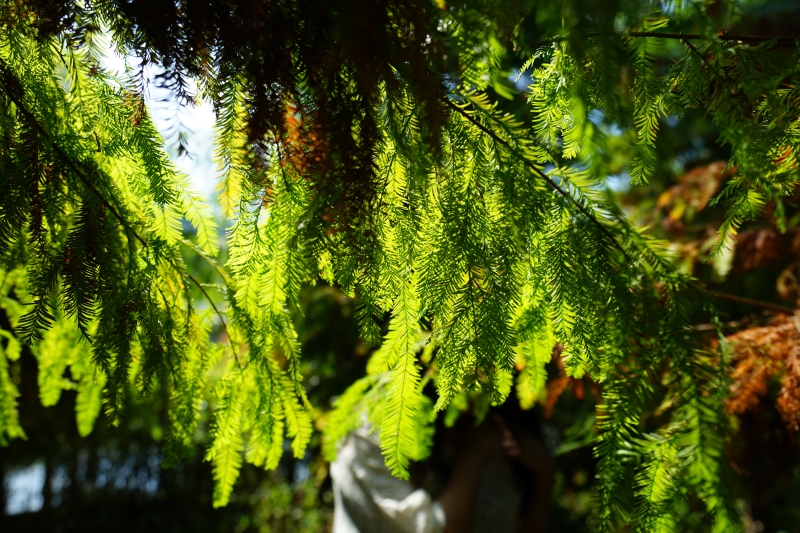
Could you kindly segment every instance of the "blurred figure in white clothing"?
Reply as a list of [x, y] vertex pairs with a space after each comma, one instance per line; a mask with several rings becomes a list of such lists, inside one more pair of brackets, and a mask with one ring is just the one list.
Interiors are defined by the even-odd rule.
[[542, 533], [545, 529], [555, 467], [553, 459], [531, 430], [530, 422], [511, 398], [505, 406], [492, 411], [477, 428], [466, 419], [452, 428], [438, 427], [432, 456], [428, 461], [411, 466], [412, 482], [394, 478], [384, 463], [376, 433], [366, 426], [352, 433], [343, 444], [336, 461], [331, 466], [335, 503], [333, 533]]

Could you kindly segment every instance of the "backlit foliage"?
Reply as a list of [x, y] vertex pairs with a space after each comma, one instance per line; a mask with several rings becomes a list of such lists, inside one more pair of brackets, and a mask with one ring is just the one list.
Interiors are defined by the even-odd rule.
[[[790, 40], [742, 40], [718, 35], [703, 6], [633, 2], [607, 3], [446, 2], [175, 2], [175, 8], [155, 12], [149, 2], [2, 2], [0, 9], [0, 131], [3, 140], [0, 227], [3, 307], [11, 324], [0, 351], [0, 439], [21, 437], [9, 367], [27, 344], [39, 360], [41, 401], [54, 404], [63, 388], [78, 389], [77, 424], [87, 434], [102, 407], [113, 419], [123, 388], [133, 386], [143, 395], [165, 390], [170, 397], [171, 445], [176, 456], [190, 448], [199, 422], [201, 391], [211, 386], [216, 399], [208, 458], [214, 466], [216, 506], [226, 504], [243, 461], [275, 469], [288, 439], [294, 456], [301, 457], [312, 434], [312, 412], [300, 372], [300, 351], [291, 317], [302, 285], [324, 279], [356, 298], [363, 339], [380, 345], [368, 363], [368, 374], [341, 397], [328, 419], [323, 450], [330, 459], [349, 431], [369, 421], [377, 428], [388, 467], [406, 478], [408, 462], [427, 456], [435, 414], [477, 393], [493, 406], [504, 402], [514, 386], [525, 408], [545, 397], [545, 367], [557, 343], [566, 377], [600, 383], [596, 444], [598, 520], [604, 532], [627, 522], [635, 531], [670, 531], [675, 509], [698, 497], [705, 505], [715, 532], [742, 528], [726, 478], [725, 353], [711, 350], [693, 330], [693, 316], [709, 305], [701, 286], [676, 268], [666, 246], [630, 224], [606, 187], [606, 136], [594, 116], [631, 134], [633, 182], [644, 184], [652, 172], [659, 121], [697, 107], [709, 115], [734, 154], [727, 166], [733, 176], [714, 200], [729, 210], [717, 242], [724, 251], [742, 223], [796, 190], [798, 133], [797, 52]], [[218, 233], [209, 211], [170, 162], [143, 103], [144, 70], [119, 80], [103, 69], [104, 34], [119, 51], [165, 67], [162, 81], [187, 100], [190, 77], [216, 107], [221, 209], [232, 223], [226, 234], [229, 256], [218, 287], [203, 286], [187, 272], [182, 253], [198, 253], [215, 263]], [[507, 46], [519, 47], [533, 80], [526, 91], [532, 124], [501, 112], [490, 96], [508, 92], [502, 62]], [[439, 394], [435, 405], [421, 391], [432, 379]], [[183, 240], [183, 220], [195, 229], [196, 244]], [[658, 426], [644, 424], [654, 405], [658, 406]], [[523, 29], [551, 37], [534, 45]]]

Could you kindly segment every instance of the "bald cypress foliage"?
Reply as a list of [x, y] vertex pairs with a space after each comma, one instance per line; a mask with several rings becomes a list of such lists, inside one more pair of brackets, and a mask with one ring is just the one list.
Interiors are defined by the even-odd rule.
[[[368, 365], [368, 374], [339, 399], [324, 433], [324, 454], [331, 460], [345, 434], [368, 420], [379, 430], [386, 463], [395, 475], [407, 478], [409, 461], [427, 456], [435, 413], [476, 396], [493, 405], [503, 404], [513, 387], [526, 409], [540, 398], [555, 345], [570, 377], [590, 376], [602, 390], [596, 435], [598, 521], [603, 531], [627, 522], [636, 531], [670, 531], [674, 508], [695, 497], [704, 502], [716, 532], [742, 529], [726, 474], [725, 344], [713, 349], [692, 330], [697, 310], [714, 312], [704, 288], [676, 267], [667, 246], [631, 224], [607, 188], [606, 134], [591, 117], [599, 111], [631, 140], [631, 181], [643, 187], [653, 172], [660, 120], [700, 109], [730, 148], [732, 178], [714, 201], [728, 209], [716, 246], [722, 252], [740, 226], [772, 203], [779, 223], [785, 225], [782, 203], [796, 191], [799, 123], [796, 39], [719, 34], [718, 21], [701, 3], [657, 2], [332, 1], [176, 2], [168, 10], [153, 9], [149, 2], [2, 2], [0, 9], [0, 240], [2, 305], [12, 329], [0, 332], [0, 442], [25, 436], [15, 417], [17, 391], [8, 369], [25, 344], [38, 359], [41, 402], [51, 406], [65, 389], [78, 389], [76, 415], [81, 434], [88, 434], [101, 411], [113, 419], [125, 394], [168, 394], [169, 452], [176, 458], [193, 446], [204, 389], [213, 386], [212, 443], [207, 451], [216, 479], [215, 505], [226, 504], [243, 461], [275, 469], [288, 439], [293, 454], [301, 458], [313, 432], [314, 407], [308, 403], [300, 369], [302, 356], [290, 312], [303, 285], [325, 279], [356, 299], [363, 339], [378, 346]], [[210, 208], [171, 163], [144, 104], [143, 66], [120, 78], [104, 70], [101, 54], [109, 47], [165, 68], [161, 81], [189, 102], [191, 80], [216, 109], [220, 204], [231, 225], [225, 234], [228, 261], [218, 264], [219, 233]], [[502, 113], [493, 99], [509, 88], [504, 62], [513, 49], [525, 62], [519, 75], [531, 75], [524, 119]], [[202, 285], [187, 269], [183, 253], [202, 255], [220, 271], [221, 286]], [[439, 395], [434, 404], [421, 391], [431, 380]], [[195, 243], [183, 239], [184, 221], [194, 228]], [[644, 421], [659, 404], [658, 424]]]

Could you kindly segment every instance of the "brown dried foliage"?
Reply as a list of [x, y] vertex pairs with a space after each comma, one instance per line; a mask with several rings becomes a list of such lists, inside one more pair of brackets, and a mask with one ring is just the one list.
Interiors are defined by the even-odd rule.
[[[721, 160], [694, 168], [682, 176], [677, 183], [662, 193], [658, 199], [657, 207], [665, 216], [661, 223], [665, 230], [681, 234], [688, 231], [692, 236], [691, 240], [679, 244], [682, 256], [698, 267], [706, 264], [708, 243], [717, 239], [717, 224], [698, 225], [691, 229], [686, 227], [695, 215], [707, 207], [710, 201], [727, 179], [735, 173], [736, 167], [728, 167], [727, 162]], [[748, 272], [758, 268], [778, 264], [784, 269], [778, 278], [777, 291], [783, 300], [793, 300], [800, 296], [800, 233], [797, 229], [778, 231], [775, 226], [774, 217], [776, 206], [774, 201], [766, 206], [763, 214], [765, 220], [773, 220], [769, 226], [749, 228], [741, 231], [735, 236], [735, 251], [732, 267], [734, 273]], [[800, 201], [800, 193], [790, 201]]]
[[733, 175], [736, 169], [734, 167], [728, 168], [728, 163], [722, 160], [694, 168], [682, 176], [677, 183], [662, 193], [659, 198], [657, 204], [658, 209], [667, 211], [667, 217], [663, 224], [669, 229], [683, 230], [683, 221], [688, 221], [696, 213], [704, 209], [725, 180]]
[[740, 232], [736, 237], [736, 253], [733, 268], [735, 272], [748, 271], [771, 263], [786, 253], [787, 249], [791, 244], [792, 235], [783, 235], [771, 228], [756, 228]]
[[309, 128], [309, 122], [298, 107], [293, 105], [288, 105], [285, 112], [286, 134], [280, 141], [281, 151], [281, 159], [279, 163], [282, 168], [291, 167], [298, 176], [305, 176], [325, 172], [328, 164], [328, 148], [323, 140], [313, 128]]
[[733, 366], [731, 377], [733, 381], [729, 397], [726, 404], [726, 411], [731, 414], [741, 414], [747, 411], [756, 409], [762, 398], [766, 398], [770, 383], [780, 375], [780, 386], [776, 406], [786, 427], [792, 431], [800, 431], [800, 313], [793, 315], [776, 315], [769, 325], [751, 328], [727, 337], [733, 350]]
[[778, 397], [777, 406], [782, 418], [788, 429], [795, 432], [800, 431], [800, 352], [796, 343], [789, 353], [785, 362], [786, 371], [781, 380], [781, 390]]
[[581, 400], [585, 398], [586, 394], [586, 388], [589, 388], [595, 398], [599, 398], [600, 394], [597, 383], [586, 377], [578, 379], [567, 375], [561, 356], [563, 349], [559, 344], [554, 348], [553, 355], [553, 360], [557, 366], [558, 375], [553, 379], [548, 381], [545, 387], [546, 391], [546, 397], [543, 408], [543, 413], [546, 418], [550, 418], [558, 400], [564, 393], [571, 392], [576, 399]]

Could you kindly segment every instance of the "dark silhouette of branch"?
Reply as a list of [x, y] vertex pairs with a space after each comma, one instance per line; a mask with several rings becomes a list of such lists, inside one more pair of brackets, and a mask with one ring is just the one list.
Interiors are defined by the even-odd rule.
[[[727, 33], [716, 36], [719, 40], [728, 42], [732, 41], [749, 42], [756, 43], [773, 41], [784, 42], [796, 41], [800, 40], [800, 35], [778, 36], [760, 36], [738, 35], [729, 35]], [[694, 40], [712, 40], [714, 39], [706, 35], [698, 34], [687, 34], [677, 33], [679, 34], [656, 32], [631, 32], [627, 34], [633, 37], [641, 37], [645, 38], [650, 37], [668, 39], [683, 40], [687, 39]]]
[[[721, 35], [717, 35], [716, 38], [722, 41], [729, 42], [754, 43], [762, 43], [772, 41], [783, 43], [788, 43], [800, 41], [800, 35], [775, 36], [730, 35], [726, 33]], [[626, 36], [641, 38], [657, 38], [679, 40], [712, 40], [715, 38], [701, 34], [690, 34], [658, 32], [639, 32], [635, 31], [619, 35], [622, 37]], [[545, 39], [534, 44], [530, 47], [537, 48], [550, 44], [569, 40], [570, 36], [558, 36]], [[588, 32], [581, 37], [596, 37], [602, 34], [598, 32]]]
[[786, 313], [793, 314], [795, 310], [788, 307], [761, 301], [726, 293], [706, 289], [706, 292], [710, 295], [716, 298], [730, 301], [749, 305], [766, 309], [782, 313]]

